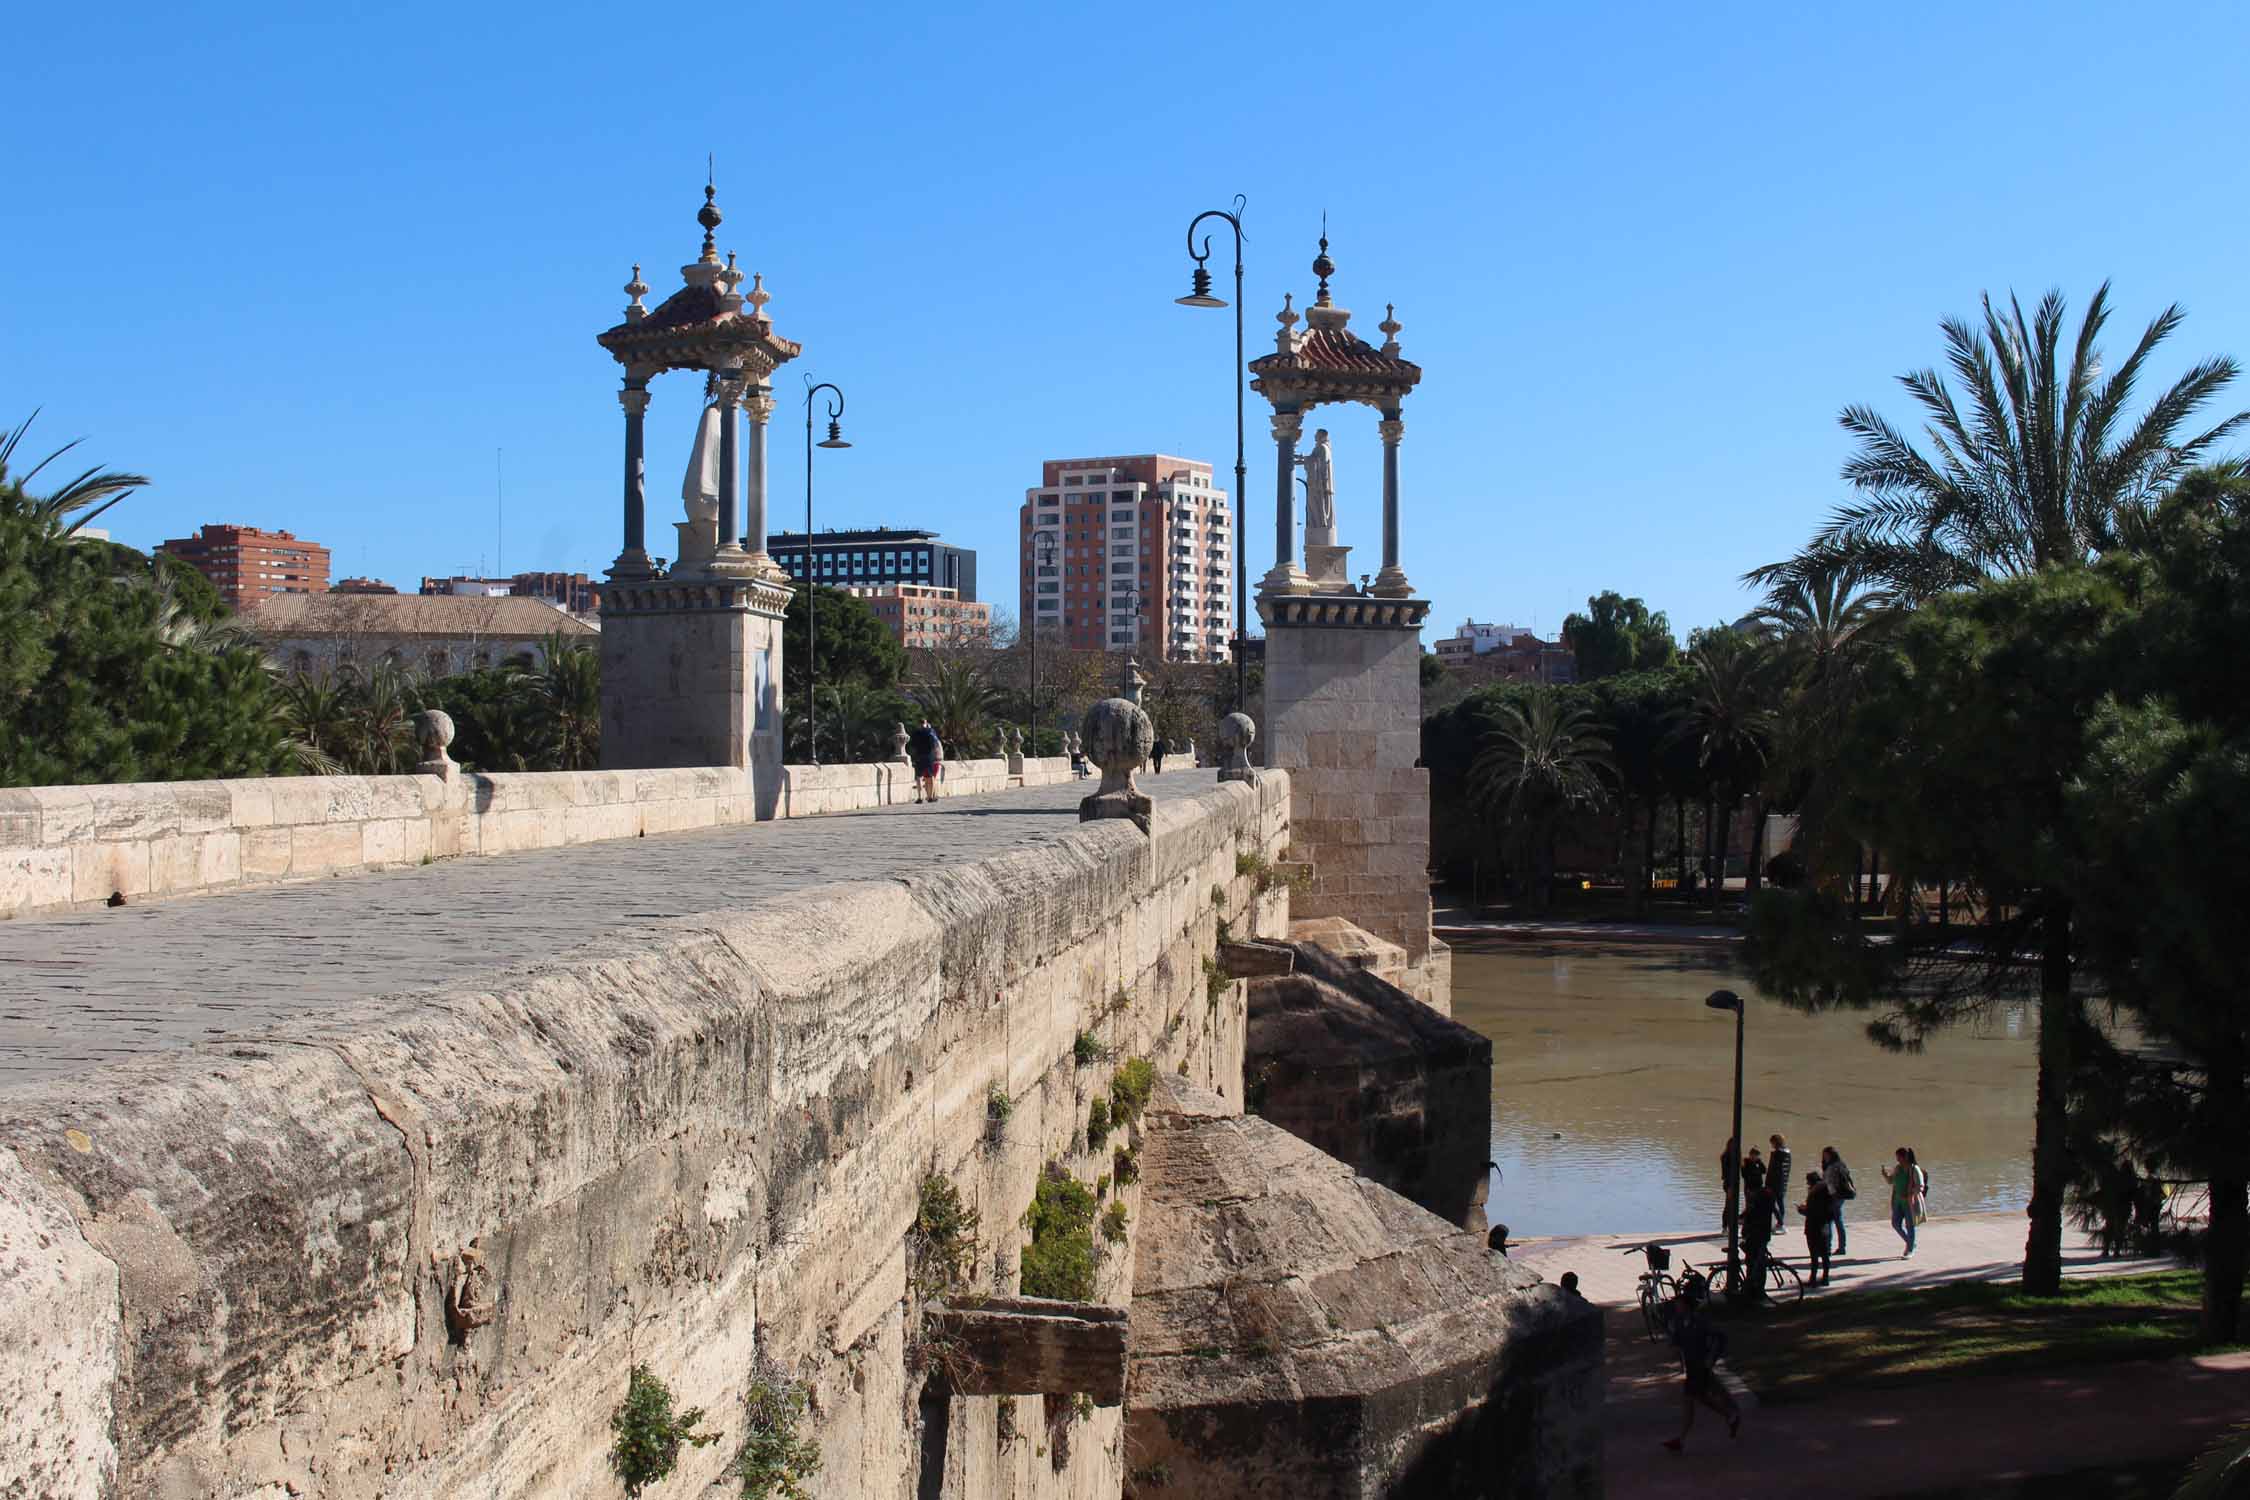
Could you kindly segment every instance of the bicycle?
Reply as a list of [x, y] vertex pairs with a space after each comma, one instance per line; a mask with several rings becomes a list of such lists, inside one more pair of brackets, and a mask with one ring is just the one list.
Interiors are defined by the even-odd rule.
[[1759, 1294], [1759, 1299], [1772, 1303], [1779, 1303], [1785, 1300], [1801, 1300], [1805, 1295], [1807, 1283], [1802, 1273], [1786, 1259], [1768, 1253], [1764, 1261], [1766, 1277]]
[[1644, 1255], [1648, 1267], [1638, 1278], [1638, 1303], [1649, 1338], [1654, 1342], [1663, 1342], [1668, 1335], [1667, 1317], [1671, 1302], [1679, 1294], [1679, 1284], [1669, 1273], [1671, 1259], [1669, 1249], [1655, 1242], [1627, 1248], [1619, 1253]]

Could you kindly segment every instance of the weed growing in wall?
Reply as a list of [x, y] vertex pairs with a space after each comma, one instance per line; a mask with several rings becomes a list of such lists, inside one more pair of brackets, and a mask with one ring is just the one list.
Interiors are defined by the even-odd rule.
[[945, 1177], [933, 1173], [924, 1178], [920, 1189], [917, 1216], [911, 1233], [912, 1273], [916, 1291], [925, 1296], [940, 1295], [963, 1285], [975, 1272], [979, 1255], [978, 1232], [980, 1217], [976, 1209], [965, 1204], [957, 1188]]
[[1242, 850], [1237, 853], [1235, 861], [1235, 872], [1238, 877], [1245, 876], [1254, 877], [1262, 881], [1269, 872], [1268, 862], [1262, 854], [1251, 850]]
[[1090, 1031], [1079, 1031], [1076, 1036], [1073, 1045], [1073, 1055], [1076, 1066], [1086, 1067], [1104, 1060], [1109, 1054], [1109, 1049]]
[[1207, 1003], [1214, 1010], [1224, 997], [1231, 981], [1224, 967], [1215, 958], [1206, 957], [1202, 961]]
[[1015, 1441], [1020, 1434], [1017, 1423], [1017, 1398], [1012, 1395], [1003, 1395], [997, 1398], [996, 1409], [996, 1439], [999, 1446], [1004, 1448]]
[[1108, 1098], [1101, 1096], [1096, 1096], [1089, 1107], [1085, 1135], [1089, 1148], [1098, 1149], [1103, 1146], [1112, 1128], [1111, 1108]]
[[995, 1085], [988, 1093], [985, 1138], [988, 1146], [997, 1148], [1005, 1138], [1007, 1124], [1013, 1113], [1014, 1102], [1005, 1088]]
[[675, 1413], [673, 1396], [667, 1384], [642, 1363], [631, 1368], [626, 1398], [612, 1413], [613, 1444], [609, 1460], [628, 1497], [636, 1497], [674, 1472], [682, 1446], [701, 1447], [717, 1441], [720, 1433], [695, 1431], [705, 1415], [701, 1407]]
[[1127, 1211], [1123, 1203], [1112, 1201], [1100, 1220], [1103, 1240], [1112, 1244], [1122, 1243], [1126, 1238], [1129, 1220]]
[[745, 1398], [745, 1437], [727, 1473], [738, 1480], [743, 1500], [808, 1500], [804, 1482], [820, 1471], [821, 1454], [818, 1442], [802, 1432], [811, 1393], [805, 1383], [789, 1379], [777, 1369], [761, 1362]]
[[1113, 1155], [1113, 1179], [1119, 1187], [1130, 1185], [1138, 1180], [1138, 1147], [1119, 1148]]
[[1021, 1282], [1024, 1296], [1090, 1302], [1095, 1294], [1096, 1254], [1091, 1232], [1098, 1206], [1094, 1193], [1058, 1163], [1047, 1164], [1022, 1222], [1033, 1238], [1021, 1253]]
[[1136, 1056], [1124, 1062], [1113, 1077], [1111, 1114], [1116, 1123], [1129, 1123], [1138, 1120], [1152, 1096], [1155, 1075], [1153, 1063], [1146, 1056]]

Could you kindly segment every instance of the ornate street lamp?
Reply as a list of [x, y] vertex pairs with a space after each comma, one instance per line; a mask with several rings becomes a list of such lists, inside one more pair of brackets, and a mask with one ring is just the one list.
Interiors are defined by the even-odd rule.
[[1716, 1010], [1731, 1011], [1737, 1016], [1734, 1075], [1731, 1149], [1736, 1158], [1728, 1178], [1726, 1217], [1728, 1222], [1727, 1275], [1726, 1290], [1730, 1297], [1739, 1292], [1742, 1276], [1740, 1253], [1741, 1208], [1740, 1204], [1744, 1060], [1744, 1031], [1747, 1007], [1742, 997], [1730, 990], [1720, 989], [1707, 996], [1705, 1005]]
[[[813, 564], [813, 448], [842, 449], [853, 446], [840, 436], [840, 417], [844, 408], [844, 394], [831, 382], [808, 386], [805, 398], [806, 459], [805, 464], [806, 508], [805, 576], [808, 631], [806, 686], [809, 763], [819, 766], [817, 743], [817, 658], [816, 589]], [[828, 437], [815, 444], [813, 406], [814, 396], [824, 390], [834, 397], [827, 405]]]
[[1196, 216], [1187, 228], [1187, 246], [1194, 263], [1189, 294], [1174, 300], [1186, 307], [1224, 309], [1230, 304], [1211, 294], [1211, 277], [1206, 264], [1210, 250], [1210, 237], [1206, 235], [1199, 250], [1195, 232], [1206, 219], [1221, 219], [1233, 229], [1236, 251], [1234, 265], [1235, 356], [1237, 437], [1233, 505], [1235, 523], [1230, 537], [1235, 563], [1236, 632], [1233, 648], [1237, 682], [1236, 709], [1247, 711], [1247, 598], [1246, 565], [1241, 522], [1244, 511], [1246, 476], [1244, 457], [1244, 364], [1242, 227], [1241, 216], [1246, 204], [1245, 196], [1237, 194], [1232, 211], [1212, 209]]
[[1028, 717], [1032, 740], [1031, 754], [1035, 757], [1039, 754], [1036, 737], [1039, 722], [1038, 705], [1038, 631], [1039, 594], [1038, 584], [1048, 568], [1055, 566], [1059, 551], [1059, 532], [1054, 528], [1038, 528], [1031, 533], [1034, 571], [1030, 618], [1027, 628], [1030, 634], [1030, 703]]

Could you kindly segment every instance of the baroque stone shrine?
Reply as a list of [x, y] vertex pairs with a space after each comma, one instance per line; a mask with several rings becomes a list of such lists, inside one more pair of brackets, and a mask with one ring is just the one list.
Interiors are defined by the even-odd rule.
[[[1254, 388], [1270, 402], [1276, 449], [1276, 563], [1262, 581], [1256, 605], [1266, 631], [1267, 764], [1290, 771], [1295, 852], [1311, 868], [1310, 886], [1292, 902], [1294, 919], [1346, 919], [1403, 952], [1400, 987], [1449, 1010], [1450, 954], [1430, 933], [1428, 889], [1428, 774], [1420, 766], [1420, 631], [1430, 606], [1415, 596], [1400, 563], [1399, 454], [1403, 400], [1421, 380], [1421, 368], [1401, 356], [1395, 308], [1387, 310], [1380, 349], [1350, 332], [1351, 312], [1333, 301], [1328, 280], [1335, 270], [1324, 231], [1312, 268], [1319, 283], [1302, 321], [1286, 296], [1274, 351], [1250, 362]], [[1380, 569], [1370, 586], [1355, 587], [1344, 570], [1349, 548], [1337, 545], [1335, 471], [1324, 428], [1302, 460], [1295, 453], [1307, 413], [1320, 405], [1372, 406], [1383, 446]], [[1299, 564], [1294, 537], [1294, 480], [1299, 466], [1307, 468], [1306, 560]]]

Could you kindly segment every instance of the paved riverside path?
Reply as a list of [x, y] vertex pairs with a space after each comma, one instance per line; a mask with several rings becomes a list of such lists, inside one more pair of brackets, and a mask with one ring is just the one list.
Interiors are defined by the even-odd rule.
[[[749, 907], [761, 899], [830, 883], [889, 879], [910, 871], [1057, 839], [1078, 828], [1077, 805], [1097, 783], [1073, 781], [866, 811], [478, 857], [80, 913], [0, 921], [0, 1087], [270, 1026], [335, 1005], [462, 980], [553, 957], [598, 935], [650, 921]], [[1158, 799], [1208, 791], [1216, 773], [1182, 768], [1162, 777], [1141, 773], [1142, 790]]]
[[[1606, 1235], [1532, 1240], [1511, 1247], [1511, 1255], [1551, 1280], [1576, 1269], [1584, 1295], [1603, 1306], [1606, 1333], [1604, 1467], [1608, 1493], [1643, 1500], [1817, 1493], [1825, 1500], [1903, 1496], [1956, 1486], [1981, 1494], [2016, 1478], [2189, 1455], [2250, 1414], [2250, 1352], [2074, 1366], [2058, 1370], [1937, 1380], [1909, 1387], [1834, 1392], [1809, 1401], [1767, 1406], [1745, 1399], [1741, 1440], [1731, 1443], [1714, 1414], [1701, 1411], [1681, 1456], [1659, 1446], [1679, 1429], [1681, 1379], [1677, 1354], [1647, 1338], [1635, 1303], [1642, 1256], [1622, 1253], [1653, 1239], [1672, 1248], [1676, 1273], [1684, 1260], [1700, 1268], [1724, 1261], [1724, 1235], [1708, 1233]], [[1832, 1287], [1807, 1293], [1809, 1299], [1865, 1289], [2016, 1276], [2028, 1227], [2022, 1211], [1936, 1215], [1920, 1228], [1915, 1257], [1904, 1260], [1886, 1218], [1855, 1214], [1849, 1222], [1853, 1255], [1837, 1258]], [[2065, 1230], [2064, 1271], [2074, 1277], [2166, 1268], [2165, 1259], [2101, 1260], [2081, 1235]], [[1774, 1243], [1794, 1265], [1805, 1264], [1801, 1232]], [[1871, 1204], [1864, 1190], [1851, 1208]], [[1887, 1194], [1871, 1205], [1887, 1213]]]

